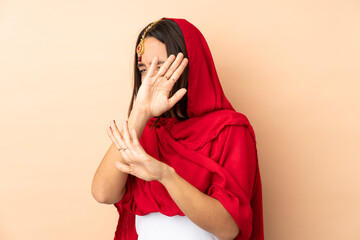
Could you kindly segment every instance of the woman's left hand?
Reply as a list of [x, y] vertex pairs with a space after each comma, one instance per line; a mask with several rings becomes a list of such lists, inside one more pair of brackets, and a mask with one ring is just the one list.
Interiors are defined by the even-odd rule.
[[127, 121], [125, 121], [122, 127], [122, 131], [118, 131], [116, 124], [115, 127], [116, 131], [112, 131], [115, 136], [111, 139], [118, 141], [114, 144], [121, 147], [120, 151], [124, 160], [128, 164], [124, 164], [118, 161], [115, 162], [115, 166], [121, 171], [130, 174], [147, 181], [157, 180], [159, 181], [165, 173], [167, 169], [168, 165], [154, 158], [145, 152], [140, 143], [137, 137], [135, 129], [130, 132]]

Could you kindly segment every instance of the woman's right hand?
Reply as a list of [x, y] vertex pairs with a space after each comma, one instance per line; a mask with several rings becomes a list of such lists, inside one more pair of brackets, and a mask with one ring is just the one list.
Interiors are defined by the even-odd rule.
[[170, 91], [171, 91], [175, 83], [181, 75], [185, 68], [188, 63], [188, 59], [184, 57], [183, 53], [179, 53], [175, 60], [175, 55], [170, 55], [158, 71], [156, 73], [156, 68], [158, 60], [158, 57], [154, 57], [148, 72], [142, 81], [142, 83], [138, 91], [134, 106], [141, 109], [145, 111], [152, 117], [159, 116], [170, 109], [185, 95], [187, 90], [184, 88], [179, 89], [170, 99], [169, 97]]

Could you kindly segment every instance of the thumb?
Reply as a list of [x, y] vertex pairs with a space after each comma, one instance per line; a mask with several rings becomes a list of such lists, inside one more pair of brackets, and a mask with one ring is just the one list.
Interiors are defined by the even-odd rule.
[[169, 100], [169, 104], [171, 109], [185, 94], [186, 94], [187, 90], [186, 88], [183, 88], [179, 89]]

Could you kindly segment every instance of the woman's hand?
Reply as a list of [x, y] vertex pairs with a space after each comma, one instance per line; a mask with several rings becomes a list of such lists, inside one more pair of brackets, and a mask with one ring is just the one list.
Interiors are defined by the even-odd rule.
[[186, 88], [180, 88], [170, 99], [169, 96], [170, 92], [176, 82], [183, 72], [188, 62], [188, 59], [184, 57], [183, 53], [179, 53], [175, 59], [175, 55], [170, 55], [156, 74], [155, 70], [158, 62], [158, 57], [154, 58], [147, 74], [144, 78], [138, 92], [136, 97], [135, 106], [140, 108], [148, 112], [152, 116], [159, 116], [173, 107], [186, 93]]
[[147, 181], [157, 180], [159, 181], [164, 176], [170, 166], [152, 157], [144, 151], [137, 137], [135, 129], [131, 130], [131, 135], [128, 126], [127, 121], [124, 122], [120, 132], [115, 122], [116, 121], [112, 121], [108, 130], [108, 134], [114, 143], [121, 153], [125, 164], [116, 160], [115, 165], [120, 171], [130, 174]]

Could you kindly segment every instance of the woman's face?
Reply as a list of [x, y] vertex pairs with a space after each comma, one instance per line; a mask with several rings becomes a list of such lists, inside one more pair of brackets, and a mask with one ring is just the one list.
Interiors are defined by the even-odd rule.
[[157, 56], [159, 60], [157, 66], [155, 70], [157, 72], [168, 57], [167, 58], [167, 53], [165, 44], [153, 37], [146, 37], [144, 40], [144, 52], [142, 56], [141, 55], [141, 60], [138, 64], [138, 68], [141, 74], [141, 81], [143, 80], [146, 75], [148, 70], [149, 70], [151, 63], [154, 57]]

